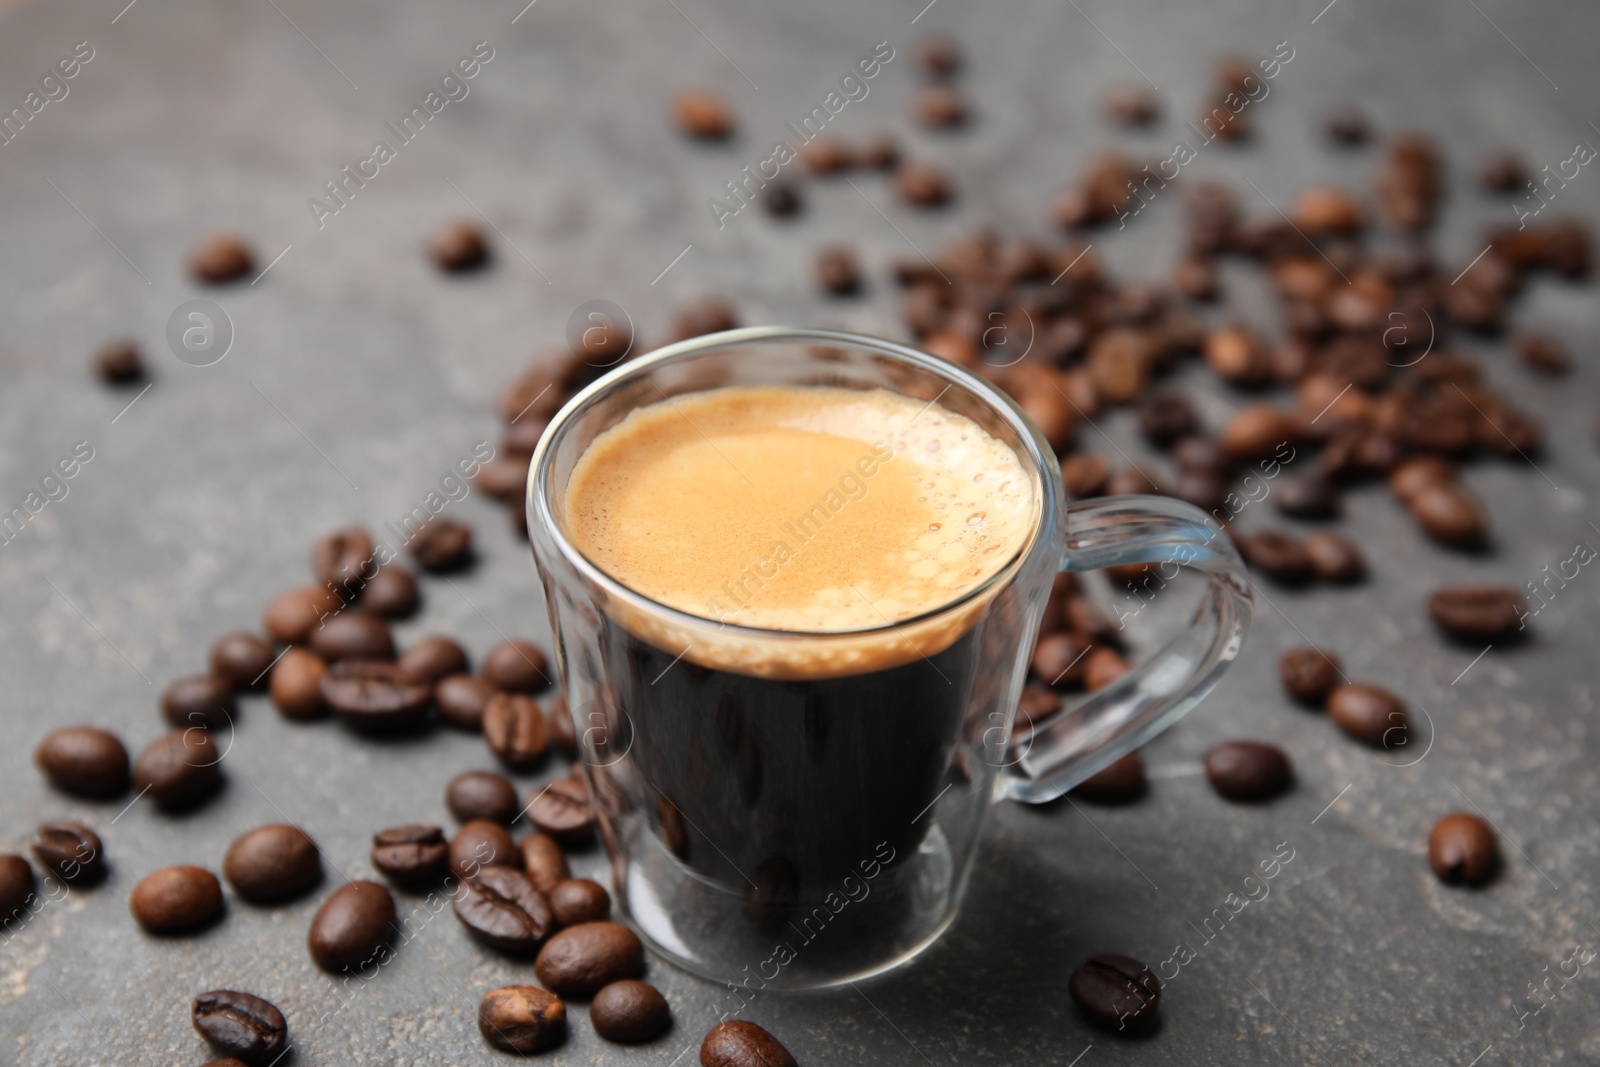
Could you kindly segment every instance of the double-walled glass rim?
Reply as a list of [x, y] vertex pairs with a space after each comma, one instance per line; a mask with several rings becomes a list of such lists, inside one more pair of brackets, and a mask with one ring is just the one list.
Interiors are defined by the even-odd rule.
[[[1054, 490], [1055, 453], [1020, 407], [1005, 393], [964, 368], [904, 344], [854, 332], [808, 327], [763, 326], [741, 328], [699, 336], [667, 345], [615, 367], [570, 399], [550, 421], [531, 457], [525, 507], [530, 529], [543, 530], [568, 564], [594, 586], [637, 611], [666, 618], [672, 624], [689, 627], [715, 626], [720, 633], [762, 640], [868, 637], [934, 620], [986, 596], [1011, 580], [1022, 563], [1048, 539], [1040, 535], [1063, 521]], [[891, 357], [974, 393], [1003, 417], [1024, 443], [1041, 481], [1038, 524], [1026, 543], [995, 574], [961, 596], [913, 617], [855, 630], [800, 631], [747, 627], [692, 614], [657, 601], [623, 584], [593, 563], [568, 539], [556, 517], [553, 500], [555, 447], [566, 428], [615, 389], [664, 365], [721, 349], [777, 341], [852, 347]]]

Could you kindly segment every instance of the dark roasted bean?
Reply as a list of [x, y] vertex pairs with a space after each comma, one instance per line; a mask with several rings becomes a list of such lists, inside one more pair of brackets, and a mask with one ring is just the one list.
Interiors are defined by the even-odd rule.
[[937, 32], [928, 34], [919, 41], [917, 48], [919, 65], [925, 73], [937, 78], [946, 78], [957, 72], [963, 63], [960, 47], [954, 38], [947, 33]]
[[1166, 448], [1183, 438], [1193, 435], [1199, 430], [1199, 417], [1184, 394], [1168, 389], [1152, 390], [1146, 397], [1139, 410], [1140, 428], [1147, 439], [1158, 448]]
[[230, 846], [223, 861], [223, 874], [236, 893], [246, 900], [258, 903], [270, 903], [292, 898], [312, 888], [321, 880], [322, 874], [319, 850], [314, 842], [304, 831], [291, 825], [269, 824], [249, 831], [237, 838]]
[[355, 590], [359, 588], [373, 558], [375, 547], [371, 534], [363, 527], [353, 526], [323, 536], [313, 545], [311, 556], [312, 575], [320, 582], [336, 590]]
[[1106, 457], [1096, 454], [1075, 453], [1062, 461], [1062, 474], [1067, 492], [1073, 499], [1078, 500], [1104, 495], [1111, 472], [1111, 466]]
[[556, 780], [536, 789], [526, 805], [526, 812], [529, 819], [538, 829], [562, 842], [582, 842], [592, 835], [594, 824], [587, 788], [580, 779], [569, 778]]
[[196, 929], [216, 921], [223, 914], [223, 897], [220, 883], [211, 872], [197, 866], [173, 866], [160, 869], [140, 881], [131, 894], [129, 908], [134, 917], [148, 933], [167, 934]]
[[59, 728], [44, 737], [35, 752], [35, 763], [56, 787], [69, 793], [91, 798], [111, 798], [125, 793], [129, 782], [129, 756], [121, 741], [108, 731], [90, 725]]
[[410, 886], [440, 880], [449, 870], [449, 847], [440, 827], [413, 824], [380, 831], [374, 835], [370, 861], [374, 867], [397, 884]]
[[346, 660], [389, 660], [394, 658], [395, 647], [392, 635], [384, 620], [373, 614], [359, 610], [347, 610], [328, 618], [310, 632], [307, 639], [311, 649], [330, 663]]
[[1280, 484], [1274, 498], [1279, 510], [1285, 514], [1302, 519], [1329, 519], [1338, 517], [1342, 508], [1339, 490], [1331, 482], [1320, 476], [1287, 478]]
[[331, 667], [319, 683], [322, 700], [347, 724], [361, 730], [384, 731], [410, 729], [425, 723], [433, 688], [387, 661], [346, 660]]
[[1365, 115], [1359, 110], [1350, 105], [1345, 105], [1331, 112], [1326, 118], [1324, 124], [1325, 133], [1333, 140], [1344, 145], [1356, 145], [1366, 142], [1370, 135], [1370, 127]]
[[1350, 736], [1373, 747], [1391, 749], [1403, 746], [1408, 738], [1408, 722], [1403, 703], [1391, 693], [1378, 687], [1364, 684], [1344, 684], [1335, 688], [1326, 699], [1325, 708], [1336, 724]]
[[549, 904], [556, 920], [561, 926], [569, 926], [581, 923], [600, 921], [609, 918], [611, 903], [610, 896], [606, 889], [597, 882], [589, 879], [567, 879], [554, 886], [547, 894]]
[[1131, 1026], [1148, 1025], [1158, 1010], [1161, 997], [1161, 983], [1145, 964], [1129, 957], [1111, 954], [1096, 955], [1072, 972], [1069, 982], [1069, 994], [1082, 1011], [1102, 1026], [1119, 1031]]
[[473, 731], [481, 730], [485, 711], [490, 701], [500, 693], [499, 689], [486, 679], [464, 674], [458, 674], [443, 678], [436, 684], [434, 697], [442, 719], [453, 726]]
[[415, 577], [411, 571], [400, 565], [391, 563], [380, 570], [367, 584], [362, 593], [361, 601], [364, 609], [384, 618], [397, 619], [408, 617], [415, 612], [420, 602], [420, 595]]
[[0, 854], [0, 928], [11, 930], [13, 922], [21, 920], [19, 913], [25, 909], [34, 895], [35, 879], [32, 867], [24, 857], [16, 854]]
[[81, 823], [70, 820], [52, 820], [39, 825], [29, 849], [41, 867], [67, 882], [81, 880], [86, 883], [96, 881], [104, 872], [103, 844], [93, 830]]
[[111, 385], [126, 385], [144, 380], [145, 374], [142, 357], [136, 343], [124, 340], [109, 343], [100, 349], [95, 356], [94, 365], [97, 373], [102, 380]]
[[564, 996], [589, 996], [611, 982], [637, 976], [644, 966], [643, 945], [631, 930], [614, 922], [591, 922], [570, 927], [554, 935], [540, 951], [535, 963], [535, 972], [543, 984]]
[[1439, 590], [1430, 596], [1427, 606], [1430, 617], [1446, 635], [1456, 640], [1476, 644], [1496, 641], [1511, 635], [1524, 628], [1522, 620], [1527, 613], [1527, 602], [1514, 587], [1485, 587], [1460, 587]]
[[536, 986], [524, 984], [501, 987], [485, 995], [479, 1007], [478, 1022], [480, 1033], [489, 1044], [505, 1051], [522, 1054], [540, 1052], [560, 1044], [565, 1038], [567, 1027], [566, 1009], [562, 1001], [549, 991]]
[[770, 183], [762, 193], [762, 203], [767, 212], [775, 217], [786, 218], [796, 215], [802, 210], [803, 201], [796, 186], [792, 183], [784, 181]]
[[1147, 780], [1143, 761], [1138, 752], [1131, 752], [1103, 768], [1073, 788], [1071, 796], [1102, 804], [1118, 804], [1129, 803], [1142, 797], [1147, 789]]
[[179, 728], [199, 727], [205, 729], [222, 729], [232, 725], [237, 710], [233, 694], [233, 686], [227, 679], [214, 675], [196, 675], [178, 679], [167, 688], [161, 697], [161, 710], [168, 723]]
[[651, 1040], [663, 1033], [671, 1024], [671, 1012], [665, 997], [651, 985], [635, 979], [627, 979], [605, 985], [594, 997], [589, 1014], [597, 1034], [606, 1040], [622, 1043], [637, 1043]]
[[966, 123], [969, 116], [967, 104], [958, 90], [948, 85], [930, 85], [919, 89], [914, 99], [914, 115], [921, 125], [935, 129], [956, 127]]
[[287, 1039], [287, 1024], [280, 1010], [267, 1000], [247, 993], [221, 990], [201, 994], [195, 998], [192, 1007], [192, 1021], [195, 1029], [215, 1050], [257, 1067], [273, 1063], [283, 1054]]
[[484, 658], [481, 670], [482, 676], [503, 691], [515, 693], [537, 693], [551, 685], [547, 660], [542, 651], [529, 642], [521, 640], [509, 640], [493, 648]]
[[1468, 813], [1456, 812], [1445, 816], [1437, 822], [1430, 833], [1428, 847], [1430, 865], [1437, 876], [1446, 883], [1477, 885], [1489, 880], [1498, 866], [1499, 852], [1495, 836], [1490, 826], [1483, 819]]
[[302, 644], [322, 619], [341, 608], [341, 602], [333, 592], [322, 586], [307, 586], [288, 591], [271, 602], [263, 616], [263, 627], [269, 635], [282, 643]]
[[333, 971], [366, 965], [374, 961], [382, 963], [378, 956], [387, 953], [386, 945], [392, 935], [396, 911], [393, 898], [388, 889], [375, 882], [358, 880], [345, 884], [328, 897], [315, 914], [308, 932], [308, 949], [314, 961], [325, 970]]
[[1292, 781], [1292, 772], [1287, 755], [1278, 747], [1260, 742], [1234, 741], [1217, 745], [1207, 752], [1204, 763], [1208, 780], [1219, 794], [1231, 800], [1252, 801], [1268, 799], [1284, 792]]
[[1420, 490], [1410, 500], [1411, 510], [1427, 534], [1438, 542], [1455, 547], [1472, 548], [1481, 544], [1487, 535], [1488, 519], [1476, 497], [1462, 486], [1454, 483], [1435, 483]]
[[1556, 338], [1545, 335], [1528, 335], [1519, 339], [1517, 346], [1520, 357], [1526, 365], [1542, 374], [1557, 376], [1564, 374], [1570, 369], [1571, 359], [1565, 346]]
[[237, 281], [253, 269], [253, 257], [249, 248], [242, 239], [232, 235], [219, 234], [207, 238], [191, 250], [188, 260], [189, 273], [197, 280], [211, 285]]
[[1301, 584], [1309, 580], [1314, 574], [1313, 564], [1303, 543], [1298, 539], [1282, 531], [1267, 530], [1237, 536], [1236, 542], [1240, 553], [1249, 566], [1262, 572], [1275, 581], [1287, 585]]
[[554, 928], [554, 917], [549, 903], [521, 871], [505, 866], [486, 866], [464, 879], [451, 900], [458, 919], [473, 936], [484, 943], [507, 952], [532, 952]]
[[541, 710], [533, 698], [517, 693], [500, 693], [490, 699], [483, 713], [482, 729], [488, 748], [512, 771], [525, 771], [537, 766], [544, 758], [548, 749], [548, 727]]
[[140, 753], [133, 767], [133, 786], [138, 792], [147, 792], [158, 805], [169, 810], [180, 810], [194, 806], [212, 795], [221, 784], [219, 764], [225, 753], [212, 739], [210, 732], [192, 728], [173, 731], [151, 743]]
[[455, 817], [464, 822], [481, 819], [506, 824], [511, 823], [521, 810], [515, 787], [503, 775], [486, 771], [465, 772], [451, 780], [446, 789], [445, 798], [447, 806]]
[[212, 673], [225, 679], [237, 690], [259, 687], [265, 680], [267, 671], [273, 666], [275, 656], [271, 645], [256, 635], [244, 632], [236, 632], [224, 636], [214, 643], [209, 654], [209, 663]]
[[1294, 699], [1309, 706], [1320, 707], [1333, 688], [1339, 684], [1342, 677], [1342, 668], [1338, 658], [1313, 647], [1291, 649], [1279, 660], [1279, 673], [1284, 687]]
[[447, 519], [433, 518], [419, 529], [407, 543], [407, 547], [422, 569], [431, 572], [444, 572], [460, 570], [473, 560], [473, 537], [471, 528]]
[[284, 653], [272, 670], [269, 682], [269, 693], [274, 704], [286, 718], [297, 720], [306, 720], [319, 717], [327, 710], [321, 695], [321, 685], [328, 669], [327, 663], [315, 653], [301, 648], [291, 648]]
[[429, 256], [439, 269], [451, 272], [463, 272], [480, 268], [489, 261], [489, 249], [485, 235], [476, 225], [462, 221], [452, 221], [441, 226], [429, 236], [427, 247]]
[[430, 683], [436, 683], [447, 676], [468, 672], [469, 668], [467, 653], [458, 641], [443, 636], [430, 636], [420, 640], [408, 648], [397, 662], [401, 669]]
[[1305, 540], [1304, 547], [1318, 579], [1333, 584], [1347, 584], [1359, 581], [1366, 573], [1365, 560], [1357, 546], [1345, 536], [1336, 532], [1324, 530], [1312, 533]]
[[825, 292], [834, 295], [852, 295], [861, 289], [861, 272], [854, 253], [846, 246], [832, 246], [819, 251], [816, 262], [816, 270], [818, 281]]
[[567, 861], [559, 843], [548, 834], [536, 833], [522, 839], [519, 845], [523, 867], [536, 888], [547, 894], [553, 891], [554, 887], [570, 878]]
[[520, 867], [523, 858], [505, 827], [499, 823], [481, 819], [466, 822], [449, 841], [449, 867], [458, 878], [470, 877], [483, 867], [490, 866]]

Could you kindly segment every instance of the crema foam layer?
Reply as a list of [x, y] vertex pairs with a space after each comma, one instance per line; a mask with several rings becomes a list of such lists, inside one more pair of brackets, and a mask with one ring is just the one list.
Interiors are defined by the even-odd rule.
[[711, 620], [767, 630], [822, 633], [874, 629], [919, 616], [960, 599], [1006, 566], [1029, 542], [1039, 515], [1035, 484], [1012, 450], [972, 421], [931, 403], [888, 392], [797, 386], [727, 388], [682, 395], [635, 410], [595, 439], [574, 467], [565, 498], [568, 534], [586, 558], [617, 581], [656, 602]]

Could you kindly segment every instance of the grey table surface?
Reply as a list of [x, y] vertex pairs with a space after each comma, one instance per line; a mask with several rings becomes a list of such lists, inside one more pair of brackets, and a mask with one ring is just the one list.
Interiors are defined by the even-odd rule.
[[[1449, 163], [1449, 197], [1438, 246], [1463, 265], [1511, 210], [1471, 188], [1474, 162], [1500, 146], [1552, 167], [1595, 133], [1599, 7], [1578, 2], [1295, 0], [974, 5], [964, 0], [738, 5], [711, 0], [443, 3], [0, 3], [0, 104], [8, 111], [80, 40], [95, 56], [0, 154], [0, 500], [17, 503], [76, 441], [90, 442], [95, 458], [0, 556], [0, 850], [19, 850], [42, 818], [79, 816], [102, 828], [113, 869], [109, 881], [49, 907], [0, 946], [0, 1063], [184, 1064], [210, 1058], [188, 1023], [188, 999], [208, 987], [252, 988], [287, 1010], [299, 1064], [497, 1063], [473, 1025], [479, 995], [530, 970], [469, 943], [448, 913], [423, 924], [379, 976], [343, 993], [308, 960], [302, 938], [321, 894], [278, 909], [232, 904], [226, 921], [195, 939], [153, 940], [136, 931], [125, 899], [142, 873], [176, 861], [216, 866], [232, 837], [259, 822], [292, 820], [311, 830], [339, 872], [365, 876], [369, 833], [400, 820], [447, 821], [441, 787], [458, 770], [492, 764], [478, 739], [445, 733], [398, 745], [363, 742], [330, 723], [291, 725], [257, 697], [243, 707], [218, 799], [185, 818], [57, 795], [30, 766], [35, 740], [54, 724], [90, 720], [141, 746], [160, 731], [155, 699], [167, 680], [198, 669], [214, 635], [254, 624], [271, 594], [304, 578], [310, 539], [353, 520], [378, 528], [407, 511], [479, 440], [496, 441], [495, 393], [590, 298], [616, 301], [649, 337], [687, 297], [726, 292], [747, 321], [840, 325], [901, 336], [886, 267], [987, 222], [1010, 232], [1044, 232], [1049, 198], [1098, 146], [1164, 155], [1221, 55], [1296, 51], [1256, 114], [1254, 144], [1207, 150], [1191, 170], [1236, 185], [1259, 214], [1316, 179], [1369, 187], [1378, 151], [1331, 153], [1315, 120], [1334, 101], [1357, 101], [1380, 128], [1434, 131]], [[1203, 707], [1148, 749], [1154, 789], [1131, 808], [997, 808], [962, 917], [941, 942], [903, 972], [828, 994], [760, 997], [745, 1013], [780, 1034], [802, 1063], [1538, 1064], [1600, 1061], [1600, 979], [1586, 969], [1531, 1015], [1530, 987], [1600, 935], [1600, 793], [1591, 723], [1600, 583], [1586, 570], [1539, 613], [1532, 641], [1483, 656], [1439, 641], [1420, 604], [1436, 585], [1485, 577], [1519, 586], [1596, 539], [1594, 288], [1538, 282], [1514, 314], [1570, 341], [1580, 365], [1566, 381], [1533, 379], [1493, 344], [1478, 345], [1492, 378], [1547, 423], [1550, 445], [1538, 462], [1484, 461], [1465, 475], [1495, 519], [1495, 550], [1476, 560], [1431, 549], [1376, 485], [1351, 494], [1344, 523], [1369, 549], [1373, 580], [1349, 590], [1269, 591], [1243, 658]], [[808, 214], [787, 227], [749, 210], [718, 229], [704, 203], [882, 40], [897, 56], [836, 124], [850, 138], [884, 127], [957, 175], [960, 209], [920, 216], [897, 207], [880, 179], [807, 184]], [[478, 528], [483, 562], [453, 584], [428, 580], [425, 611], [400, 632], [458, 632], [479, 652], [510, 632], [545, 640], [544, 610], [527, 550], [477, 493], [451, 508]], [[1375, 755], [1285, 702], [1274, 675], [1277, 654], [1308, 639], [1339, 652], [1350, 675], [1390, 686], [1428, 714], [1431, 747]], [[1159, 963], [1186, 942], [1197, 954], [1168, 985], [1160, 1031], [1136, 1042], [1093, 1030], [1072, 1009], [1065, 979], [1085, 955], [1113, 949]], [[471, 87], [319, 230], [306, 204], [482, 40], [495, 52]], [[727, 992], [654, 960], [649, 973], [674, 1004], [676, 1029], [643, 1048], [604, 1045], [581, 1020], [550, 1064], [688, 1064]], [[908, 121], [915, 38], [934, 27], [958, 33], [971, 60], [962, 81], [978, 112], [969, 132], [929, 136]], [[1234, 807], [1209, 792], [1197, 760], [1219, 738], [1275, 739], [1294, 755], [1297, 787], [1274, 804]], [[1505, 870], [1480, 892], [1441, 886], [1425, 864], [1427, 828], [1453, 809], [1481, 810], [1503, 834]], [[1123, 278], [1164, 278], [1176, 244], [1182, 204], [1169, 195], [1097, 248]], [[182, 275], [184, 250], [219, 227], [245, 233], [275, 266], [257, 283], [204, 294]], [[418, 251], [428, 228], [480, 210], [496, 228], [497, 265], [471, 280], [441, 280]], [[743, 135], [724, 148], [686, 146], [663, 118], [670, 93], [687, 82], [720, 88], [735, 103]], [[171, 357], [162, 336], [173, 308], [203, 294], [224, 306], [237, 335], [225, 360], [200, 369]], [[108, 336], [137, 336], [152, 359], [154, 386], [136, 402], [93, 381], [87, 357]], [[872, 291], [853, 304], [824, 301], [809, 279], [814, 248], [847, 240], [872, 267]], [[1095, 105], [1110, 84], [1157, 84], [1168, 117], [1148, 134], [1114, 136]], [[1294, 851], [1269, 893], [1207, 940], [1196, 929], [1281, 842]], [[1558, 209], [1595, 217], [1600, 180], [1586, 170], [1562, 192]], [[1237, 307], [1270, 322], [1258, 275], [1229, 273]], [[1125, 411], [1100, 423], [1123, 448], [1143, 456]], [[1213, 425], [1238, 401], [1200, 385], [1196, 390]]]

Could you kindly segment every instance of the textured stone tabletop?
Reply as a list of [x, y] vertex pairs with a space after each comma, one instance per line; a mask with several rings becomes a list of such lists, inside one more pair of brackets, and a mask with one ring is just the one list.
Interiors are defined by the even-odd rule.
[[[254, 627], [273, 593], [304, 580], [311, 539], [353, 521], [378, 531], [416, 505], [479, 441], [498, 441], [497, 391], [591, 299], [623, 306], [647, 339], [664, 333], [673, 308], [700, 293], [726, 293], [747, 321], [843, 326], [903, 337], [888, 267], [988, 222], [1007, 232], [1047, 233], [1049, 200], [1100, 146], [1165, 156], [1222, 55], [1295, 50], [1258, 112], [1250, 146], [1207, 149], [1192, 171], [1236, 186], [1254, 215], [1319, 179], [1369, 190], [1381, 148], [1335, 153], [1323, 145], [1317, 118], [1339, 100], [1361, 104], [1380, 131], [1431, 131], [1446, 157], [1449, 191], [1437, 242], [1447, 262], [1466, 263], [1512, 211], [1472, 187], [1476, 162], [1498, 147], [1551, 167], [1598, 134], [1600, 6], [1574, 2], [1303, 0], [844, 3], [731, 4], [718, 0], [456, 2], [0, 2], [0, 111], [10, 112], [81, 41], [93, 56], [0, 152], [0, 501], [8, 511], [80, 440], [94, 458], [0, 555], [0, 850], [18, 852], [43, 818], [83, 817], [105, 837], [112, 876], [53, 904], [0, 943], [0, 1064], [183, 1064], [211, 1058], [189, 1025], [190, 997], [212, 987], [258, 991], [287, 1012], [299, 1064], [490, 1064], [502, 1060], [475, 1031], [482, 993], [532, 972], [468, 941], [450, 914], [424, 911], [389, 967], [345, 987], [314, 968], [303, 937], [321, 894], [276, 909], [231, 902], [227, 920], [194, 939], [142, 936], [125, 905], [139, 876], [169, 862], [217, 867], [229, 840], [264, 821], [303, 824], [342, 874], [365, 877], [372, 830], [408, 820], [449, 824], [442, 787], [459, 770], [494, 765], [479, 739], [448, 732], [387, 744], [356, 738], [331, 721], [297, 726], [248, 697], [224, 763], [224, 793], [190, 816], [78, 800], [51, 791], [30, 764], [34, 744], [53, 724], [99, 722], [138, 749], [161, 731], [156, 697], [226, 630]], [[1467, 342], [1514, 401], [1545, 420], [1549, 445], [1537, 462], [1486, 460], [1464, 475], [1492, 512], [1494, 551], [1478, 559], [1431, 548], [1377, 484], [1348, 494], [1345, 521], [1373, 565], [1366, 585], [1268, 593], [1240, 663], [1199, 711], [1148, 748], [1151, 795], [1131, 807], [999, 807], [959, 921], [936, 947], [895, 975], [822, 995], [758, 997], [744, 1012], [782, 1037], [802, 1064], [1536, 1064], [1600, 1062], [1600, 977], [1585, 969], [1533, 1015], [1529, 991], [1580, 945], [1600, 944], [1600, 773], [1592, 724], [1600, 578], [1584, 570], [1533, 621], [1533, 640], [1483, 655], [1440, 641], [1421, 606], [1439, 584], [1483, 578], [1521, 587], [1583, 543], [1598, 544], [1594, 287], [1539, 280], [1514, 315], [1566, 339], [1580, 359], [1565, 381], [1532, 377], [1499, 344]], [[883, 40], [897, 56], [835, 123], [851, 139], [885, 128], [955, 175], [959, 207], [926, 216], [899, 207], [881, 178], [806, 185], [807, 213], [787, 225], [749, 209], [717, 226], [705, 204]], [[450, 512], [477, 527], [483, 560], [464, 577], [425, 580], [426, 607], [400, 634], [457, 633], [479, 654], [508, 634], [548, 640], [531, 558], [499, 509], [476, 492]], [[1405, 753], [1372, 753], [1286, 702], [1274, 674], [1277, 654], [1308, 639], [1342, 654], [1349, 674], [1394, 688], [1432, 724]], [[1087, 955], [1110, 950], [1164, 962], [1185, 942], [1194, 956], [1167, 985], [1159, 1032], [1136, 1042], [1095, 1030], [1073, 1010], [1066, 977]], [[676, 1028], [642, 1048], [604, 1045], [583, 1022], [547, 1063], [686, 1065], [729, 994], [654, 960], [648, 975], [671, 999]], [[321, 227], [308, 205], [482, 41], [493, 53], [471, 84]], [[930, 135], [909, 122], [914, 41], [927, 28], [959, 35], [976, 119], [966, 133]], [[1275, 740], [1295, 759], [1296, 788], [1267, 805], [1233, 806], [1207, 788], [1198, 757], [1230, 736]], [[1480, 810], [1501, 832], [1506, 866], [1491, 886], [1469, 892], [1436, 882], [1424, 856], [1428, 827], [1451, 809]], [[1118, 277], [1164, 280], [1179, 240], [1182, 203], [1175, 194], [1094, 241]], [[244, 233], [272, 268], [257, 282], [202, 293], [182, 273], [187, 248], [218, 228]], [[478, 277], [441, 278], [420, 251], [433, 225], [479, 213], [492, 224], [496, 264]], [[724, 147], [687, 145], [666, 120], [670, 94], [689, 83], [719, 88], [735, 105], [742, 135]], [[227, 358], [203, 369], [178, 361], [164, 340], [170, 314], [197, 296], [222, 305], [235, 333]], [[91, 352], [120, 334], [138, 338], [153, 368], [148, 393], [104, 388], [88, 371]], [[816, 248], [847, 241], [871, 269], [864, 299], [829, 302], [811, 281]], [[1167, 116], [1149, 132], [1115, 135], [1097, 105], [1109, 85], [1156, 84]], [[1205, 921], [1274, 850], [1293, 850], [1266, 895], [1205, 935]], [[1274, 323], [1258, 269], [1227, 274], [1236, 312]], [[1600, 215], [1600, 178], [1586, 170], [1560, 193], [1562, 213]], [[1126, 410], [1100, 424], [1132, 456], [1146, 454]], [[1237, 402], [1197, 385], [1213, 426]]]

